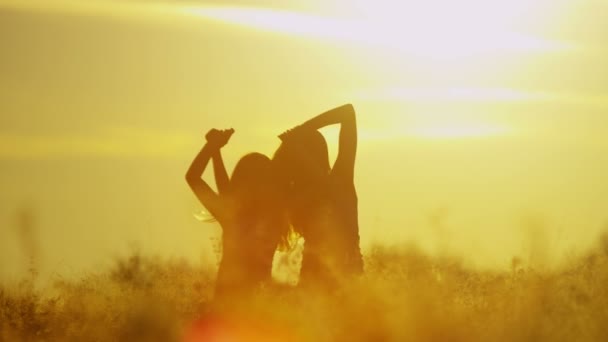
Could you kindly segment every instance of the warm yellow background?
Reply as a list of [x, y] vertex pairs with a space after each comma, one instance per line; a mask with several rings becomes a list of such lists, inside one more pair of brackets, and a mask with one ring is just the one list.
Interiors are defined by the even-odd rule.
[[[43, 275], [73, 276], [106, 264], [131, 249], [194, 261], [212, 261], [211, 240], [219, 234], [218, 226], [194, 219], [200, 207], [182, 177], [210, 127], [234, 127], [237, 131], [225, 152], [229, 168], [241, 154], [254, 150], [270, 154], [278, 145], [277, 133], [322, 111], [352, 101], [358, 113], [360, 140], [356, 179], [360, 200], [360, 220], [362, 245], [414, 243], [431, 252], [459, 256], [474, 266], [507, 268], [513, 256], [541, 265], [553, 265], [591, 245], [608, 223], [608, 55], [608, 3], [601, 1], [401, 1], [314, 1], [162, 2], [83, 1], [0, 1], [0, 281], [14, 281], [23, 275], [31, 256]], [[16, 221], [19, 211], [34, 216], [33, 234], [26, 234]], [[335, 155], [335, 130], [325, 130]]]

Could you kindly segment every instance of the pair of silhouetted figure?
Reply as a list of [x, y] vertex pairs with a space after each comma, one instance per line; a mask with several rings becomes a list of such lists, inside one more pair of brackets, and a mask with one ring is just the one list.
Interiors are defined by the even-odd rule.
[[[234, 130], [210, 130], [206, 136], [207, 142], [193, 162], [186, 175], [187, 182], [202, 204], [220, 224], [223, 231], [222, 240], [223, 251], [216, 282], [216, 296], [247, 294], [265, 282], [270, 281], [273, 257], [276, 249], [288, 243], [287, 238], [291, 228], [303, 236], [305, 241], [299, 285], [306, 287], [335, 287], [344, 279], [363, 272], [363, 263], [359, 245], [357, 198], [354, 183], [354, 170], [357, 142], [357, 131], [355, 113], [352, 105], [345, 105], [326, 112], [280, 135], [281, 143], [272, 160], [261, 153], [250, 153], [241, 158], [229, 179], [222, 160], [220, 149], [227, 144]], [[319, 129], [325, 126], [341, 123], [338, 155], [334, 165], [330, 167], [327, 144]], [[213, 165], [218, 194], [200, 177], [211, 159]]]

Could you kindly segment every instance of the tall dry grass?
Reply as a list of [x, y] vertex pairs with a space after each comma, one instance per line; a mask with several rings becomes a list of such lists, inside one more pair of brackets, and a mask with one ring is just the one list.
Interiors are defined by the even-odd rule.
[[[196, 340], [194, 330], [202, 324], [215, 324], [217, 329], [235, 327], [242, 330], [236, 339], [255, 340], [339, 341], [608, 341], [608, 240], [604, 239], [597, 248], [556, 271], [535, 270], [515, 260], [510, 272], [477, 271], [466, 268], [455, 259], [430, 257], [412, 248], [395, 249], [376, 247], [366, 257], [366, 272], [362, 278], [348, 283], [339, 291], [331, 294], [305, 293], [289, 286], [261, 288], [256, 297], [246, 303], [212, 304], [213, 270], [194, 267], [184, 262], [170, 261], [136, 255], [117, 261], [114, 267], [84, 276], [78, 281], [57, 281], [52, 295], [42, 295], [33, 288], [31, 279], [26, 279], [18, 288], [0, 288], [0, 341], [165, 341]], [[198, 334], [198, 340], [210, 340], [210, 335]], [[243, 324], [226, 324], [230, 319], [237, 320]], [[225, 317], [213, 320], [208, 317]]]

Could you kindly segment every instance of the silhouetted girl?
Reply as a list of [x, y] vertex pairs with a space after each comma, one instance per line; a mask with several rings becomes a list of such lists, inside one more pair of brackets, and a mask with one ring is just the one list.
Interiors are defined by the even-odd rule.
[[[288, 231], [288, 224], [270, 158], [258, 153], [250, 153], [240, 159], [229, 180], [222, 159], [220, 150], [228, 141], [234, 130], [213, 130], [206, 135], [207, 142], [195, 159], [187, 172], [186, 179], [189, 185], [199, 200], [222, 227], [222, 241], [223, 251], [216, 282], [216, 297], [220, 297], [250, 294], [260, 284], [270, 280], [273, 257], [278, 244]], [[213, 160], [214, 172], [219, 194], [214, 191], [201, 177], [210, 159]]]
[[[281, 135], [282, 142], [273, 159], [284, 177], [283, 181], [288, 185], [290, 219], [293, 226], [305, 239], [300, 280], [300, 284], [306, 286], [310, 284], [332, 285], [345, 276], [363, 273], [363, 263], [359, 243], [357, 196], [354, 184], [354, 171], [357, 143], [357, 130], [354, 108], [349, 104], [328, 111]], [[334, 165], [330, 169], [327, 144], [323, 136], [318, 130], [326, 125], [341, 123], [338, 155]]]

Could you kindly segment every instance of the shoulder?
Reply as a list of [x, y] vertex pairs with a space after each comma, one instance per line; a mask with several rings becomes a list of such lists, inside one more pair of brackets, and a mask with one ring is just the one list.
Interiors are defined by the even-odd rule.
[[355, 185], [353, 179], [349, 177], [345, 177], [339, 174], [332, 173], [330, 176], [329, 188], [332, 199], [333, 198], [340, 201], [345, 200], [352, 198], [356, 199], [357, 198]]
[[221, 210], [217, 214], [215, 218], [222, 227], [222, 228], [229, 227], [236, 225], [238, 221], [236, 209], [236, 203], [235, 199], [231, 196], [227, 195], [220, 195], [221, 201]]
[[349, 173], [346, 172], [339, 168], [333, 168], [330, 173], [329, 179], [331, 180], [329, 182], [331, 187], [354, 187], [354, 180]]

